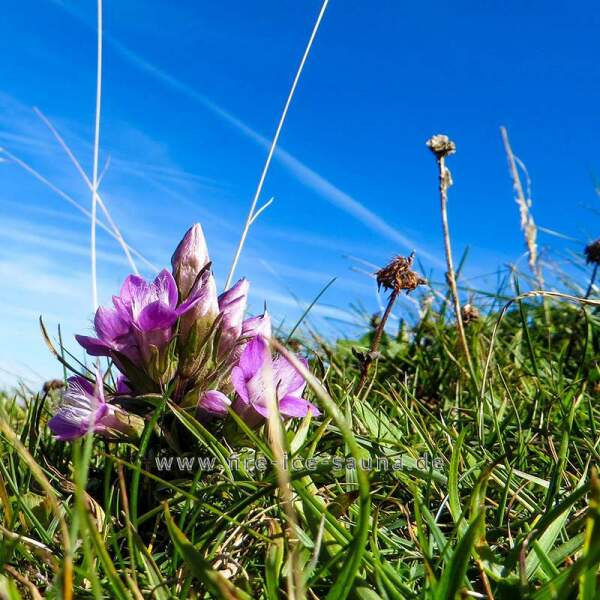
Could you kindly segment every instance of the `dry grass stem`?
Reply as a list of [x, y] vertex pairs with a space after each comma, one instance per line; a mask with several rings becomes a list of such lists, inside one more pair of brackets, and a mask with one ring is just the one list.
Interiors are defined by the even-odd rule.
[[63, 556], [62, 559], [62, 579], [63, 583], [62, 596], [63, 600], [70, 600], [73, 596], [73, 558], [69, 530], [63, 514], [62, 506], [56, 493], [43, 471], [39, 465], [21, 441], [19, 437], [16, 433], [4, 419], [0, 417], [0, 431], [17, 451], [30, 470], [33, 476], [45, 493], [54, 516], [58, 523], [62, 541]]
[[[45, 115], [35, 106], [34, 111], [37, 115], [48, 128], [59, 144], [63, 149], [90, 190], [94, 194], [94, 185], [82, 168], [80, 163], [55, 127]], [[139, 273], [129, 247], [125, 241], [118, 226], [113, 219], [98, 191], [96, 187], [96, 195], [97, 201], [115, 235], [116, 239], [121, 246], [132, 269], [135, 274]], [[107, 160], [105, 167], [98, 178], [97, 186], [99, 186], [110, 162]], [[99, 224], [97, 218], [95, 223]]]
[[532, 201], [529, 192], [526, 197], [521, 181], [518, 169], [518, 164], [523, 164], [514, 154], [511, 147], [507, 131], [505, 127], [501, 127], [500, 130], [512, 180], [515, 193], [515, 201], [519, 207], [520, 215], [520, 223], [525, 239], [526, 245], [528, 252], [528, 263], [531, 271], [535, 278], [540, 289], [544, 288], [544, 282], [543, 275], [538, 255], [537, 240], [537, 228], [531, 212]]
[[324, 0], [293, 81], [269, 150], [250, 208], [225, 285], [225, 289], [229, 288], [247, 236], [250, 227], [257, 217], [272, 202], [269, 201], [257, 211], [256, 208], [281, 132], [298, 83], [323, 17], [328, 4], [329, 0]]
[[19, 573], [15, 568], [10, 565], [4, 565], [4, 571], [11, 577], [15, 580], [19, 582], [27, 591], [32, 600], [44, 600], [38, 589], [26, 576]]
[[[30, 165], [6, 149], [0, 146], [0, 153], [4, 154], [7, 158], [47, 187], [86, 217], [91, 219], [92, 213], [73, 198], [42, 175]], [[128, 250], [135, 256], [141, 260], [148, 268], [155, 272], [159, 271], [158, 267], [151, 262], [143, 255], [131, 245], [127, 245]], [[118, 242], [121, 243], [115, 232], [102, 221], [96, 220], [97, 226]], [[99, 203], [101, 206], [101, 199], [99, 196]]]
[[101, 101], [102, 89], [101, 85], [102, 79], [102, 0], [97, 0], [97, 71], [96, 94], [95, 125], [93, 160], [92, 191], [91, 230], [90, 240], [91, 252], [91, 270], [93, 303], [94, 313], [98, 307], [97, 272], [96, 237], [96, 227], [98, 195], [97, 196], [98, 184], [99, 144], [100, 132], [100, 123]]
[[[305, 596], [303, 573], [300, 560], [300, 542], [297, 535], [298, 521], [295, 509], [290, 474], [287, 467], [285, 433], [277, 399], [277, 391], [272, 383], [265, 390], [269, 407], [268, 420], [268, 438], [273, 454], [281, 504], [287, 520], [286, 534], [289, 550], [287, 572], [287, 591], [289, 600], [304, 600]], [[273, 382], [273, 372], [265, 374], [265, 381]]]
[[439, 188], [443, 233], [447, 267], [447, 278], [453, 301], [456, 323], [461, 346], [469, 367], [470, 372], [473, 373], [472, 362], [465, 334], [453, 262], [447, 210], [448, 190], [453, 183], [450, 171], [447, 167], [445, 161], [448, 155], [455, 153], [457, 147], [446, 135], [436, 135], [428, 140], [427, 145], [436, 157], [439, 175]]

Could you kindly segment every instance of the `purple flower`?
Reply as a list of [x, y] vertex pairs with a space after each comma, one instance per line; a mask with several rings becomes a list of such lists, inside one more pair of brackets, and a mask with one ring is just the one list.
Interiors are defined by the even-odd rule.
[[68, 379], [68, 386], [62, 397], [62, 402], [55, 416], [51, 418], [48, 424], [58, 440], [69, 441], [79, 438], [89, 432], [97, 433], [106, 437], [134, 437], [136, 429], [132, 422], [133, 416], [116, 406], [108, 403], [105, 399], [101, 374], [98, 370], [95, 385], [81, 376], [72, 377]]
[[242, 328], [240, 336], [236, 340], [235, 344], [228, 357], [228, 364], [233, 365], [237, 365], [244, 350], [244, 349], [251, 339], [257, 336], [260, 336], [266, 339], [270, 338], [272, 334], [272, 328], [271, 319], [269, 313], [265, 310], [264, 314], [245, 319], [242, 324]]
[[194, 307], [201, 300], [200, 293], [193, 294], [184, 302], [178, 306], [178, 291], [173, 276], [166, 270], [162, 270], [152, 283], [147, 282], [141, 277], [132, 274], [126, 278], [119, 295], [113, 297], [114, 308], [100, 307], [96, 313], [94, 324], [98, 338], [79, 335], [75, 337], [91, 356], [112, 356], [120, 368], [122, 367], [117, 353], [121, 353], [137, 366], [146, 366], [152, 358], [153, 347], [159, 351], [163, 349], [173, 336], [175, 324], [178, 318]]
[[249, 283], [247, 279], [242, 278], [231, 288], [219, 296], [219, 310], [222, 317], [220, 328], [221, 331], [220, 336], [218, 352], [219, 359], [227, 356], [234, 348], [242, 332], [244, 316], [247, 303], [247, 296], [249, 288]]
[[171, 259], [174, 278], [178, 288], [181, 299], [187, 298], [191, 291], [198, 276], [202, 270], [210, 261], [206, 241], [200, 224], [194, 224], [186, 233], [177, 247]]
[[260, 336], [269, 339], [272, 334], [272, 325], [269, 313], [266, 311], [261, 315], [249, 318], [243, 321], [241, 336], [248, 339], [253, 337]]
[[141, 365], [141, 358], [134, 333], [130, 321], [122, 318], [115, 308], [99, 307], [94, 318], [94, 328], [99, 338], [79, 335], [75, 336], [77, 340], [91, 356], [111, 356], [113, 351], [121, 353], [137, 365]]
[[[231, 408], [251, 427], [258, 427], [269, 415], [269, 393], [275, 393], [279, 411], [284, 418], [293, 418], [304, 417], [310, 411], [315, 417], [321, 413], [316, 406], [301, 397], [306, 384], [301, 374], [282, 355], [273, 359], [267, 342], [262, 336], [256, 336], [245, 346], [238, 364], [232, 369], [231, 380], [236, 394]], [[198, 407], [201, 417], [207, 413], [211, 416], [224, 416], [230, 403], [225, 395], [217, 391], [209, 391], [202, 396]]]
[[231, 402], [227, 396], [221, 392], [216, 390], [210, 390], [202, 393], [197, 406], [197, 416], [200, 421], [204, 423], [210, 422], [214, 418], [225, 418], [228, 413], [228, 408], [231, 404]]
[[129, 380], [124, 375], [120, 375], [117, 377], [115, 389], [118, 395], [127, 395], [132, 393], [132, 389]]

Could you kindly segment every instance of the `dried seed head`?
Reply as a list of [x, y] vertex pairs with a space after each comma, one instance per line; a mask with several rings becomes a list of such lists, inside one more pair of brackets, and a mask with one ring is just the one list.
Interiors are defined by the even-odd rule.
[[53, 380], [46, 381], [43, 385], [43, 392], [48, 393], [53, 390], [58, 390], [64, 388], [65, 384], [63, 380], [57, 379], [51, 379]]
[[480, 317], [480, 312], [477, 307], [471, 304], [467, 303], [462, 308], [461, 312], [463, 323], [466, 324], [478, 320]]
[[414, 290], [420, 285], [425, 284], [426, 280], [420, 277], [420, 275], [411, 269], [415, 254], [414, 252], [408, 257], [397, 256], [385, 267], [375, 273], [379, 289], [393, 290], [397, 293], [404, 289], [408, 293]]
[[456, 146], [454, 142], [450, 140], [448, 136], [441, 134], [437, 134], [439, 135], [435, 135], [428, 140], [426, 144], [431, 151], [435, 154], [437, 158], [445, 157], [456, 152]]
[[593, 263], [600, 266], [600, 238], [586, 246], [584, 251], [586, 256], [586, 261], [588, 264]]

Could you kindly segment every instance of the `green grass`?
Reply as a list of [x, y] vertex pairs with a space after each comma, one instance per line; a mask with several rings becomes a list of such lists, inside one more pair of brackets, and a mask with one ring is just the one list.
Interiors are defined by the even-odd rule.
[[[0, 565], [4, 598], [35, 597], [116, 598], [362, 598], [366, 600], [406, 598], [600, 598], [600, 483], [595, 476], [600, 428], [600, 313], [597, 305], [563, 297], [522, 297], [501, 310], [513, 294], [504, 291], [474, 300], [489, 309], [465, 328], [474, 368], [467, 370], [453, 325], [449, 297], [428, 307], [414, 328], [401, 327], [397, 336], [385, 333], [380, 349], [382, 356], [371, 368], [367, 389], [355, 395], [360, 366], [352, 350], [367, 351], [374, 333], [331, 345], [319, 340], [310, 342], [311, 369], [316, 378], [309, 398], [323, 410], [322, 419], [286, 423], [289, 454], [303, 461], [301, 467], [288, 469], [294, 502], [286, 508], [265, 430], [249, 431], [238, 418], [205, 427], [166, 398], [157, 397], [139, 445], [111, 443], [91, 438], [70, 445], [53, 440], [46, 423], [58, 400], [56, 393], [0, 397]], [[214, 459], [213, 471], [159, 471], [155, 457], [175, 456]], [[246, 458], [256, 452], [265, 458], [263, 471], [230, 462], [232, 452]], [[397, 470], [363, 470], [359, 459], [396, 461]], [[359, 468], [353, 470], [339, 460], [352, 457]]]

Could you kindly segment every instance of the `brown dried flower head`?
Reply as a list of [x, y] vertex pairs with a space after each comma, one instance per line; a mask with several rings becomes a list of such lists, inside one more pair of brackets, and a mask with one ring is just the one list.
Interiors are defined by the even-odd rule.
[[464, 325], [477, 320], [480, 318], [480, 312], [478, 308], [471, 304], [467, 303], [462, 307], [461, 314]]
[[454, 142], [450, 140], [448, 136], [442, 134], [438, 134], [429, 139], [426, 144], [431, 151], [435, 154], [437, 158], [445, 157], [456, 152], [456, 146]]
[[61, 389], [65, 387], [64, 381], [59, 379], [51, 379], [53, 380], [46, 381], [43, 385], [43, 393], [49, 393], [50, 391], [57, 390]]
[[586, 261], [588, 264], [593, 263], [600, 266], [600, 238], [586, 246], [584, 251], [586, 256]]
[[385, 267], [379, 270], [375, 273], [378, 286], [379, 289], [383, 288], [387, 290], [391, 290], [397, 293], [402, 290], [406, 290], [408, 294], [420, 285], [427, 283], [420, 275], [412, 270], [412, 264], [414, 260], [415, 253], [413, 252], [407, 257], [397, 256]]

